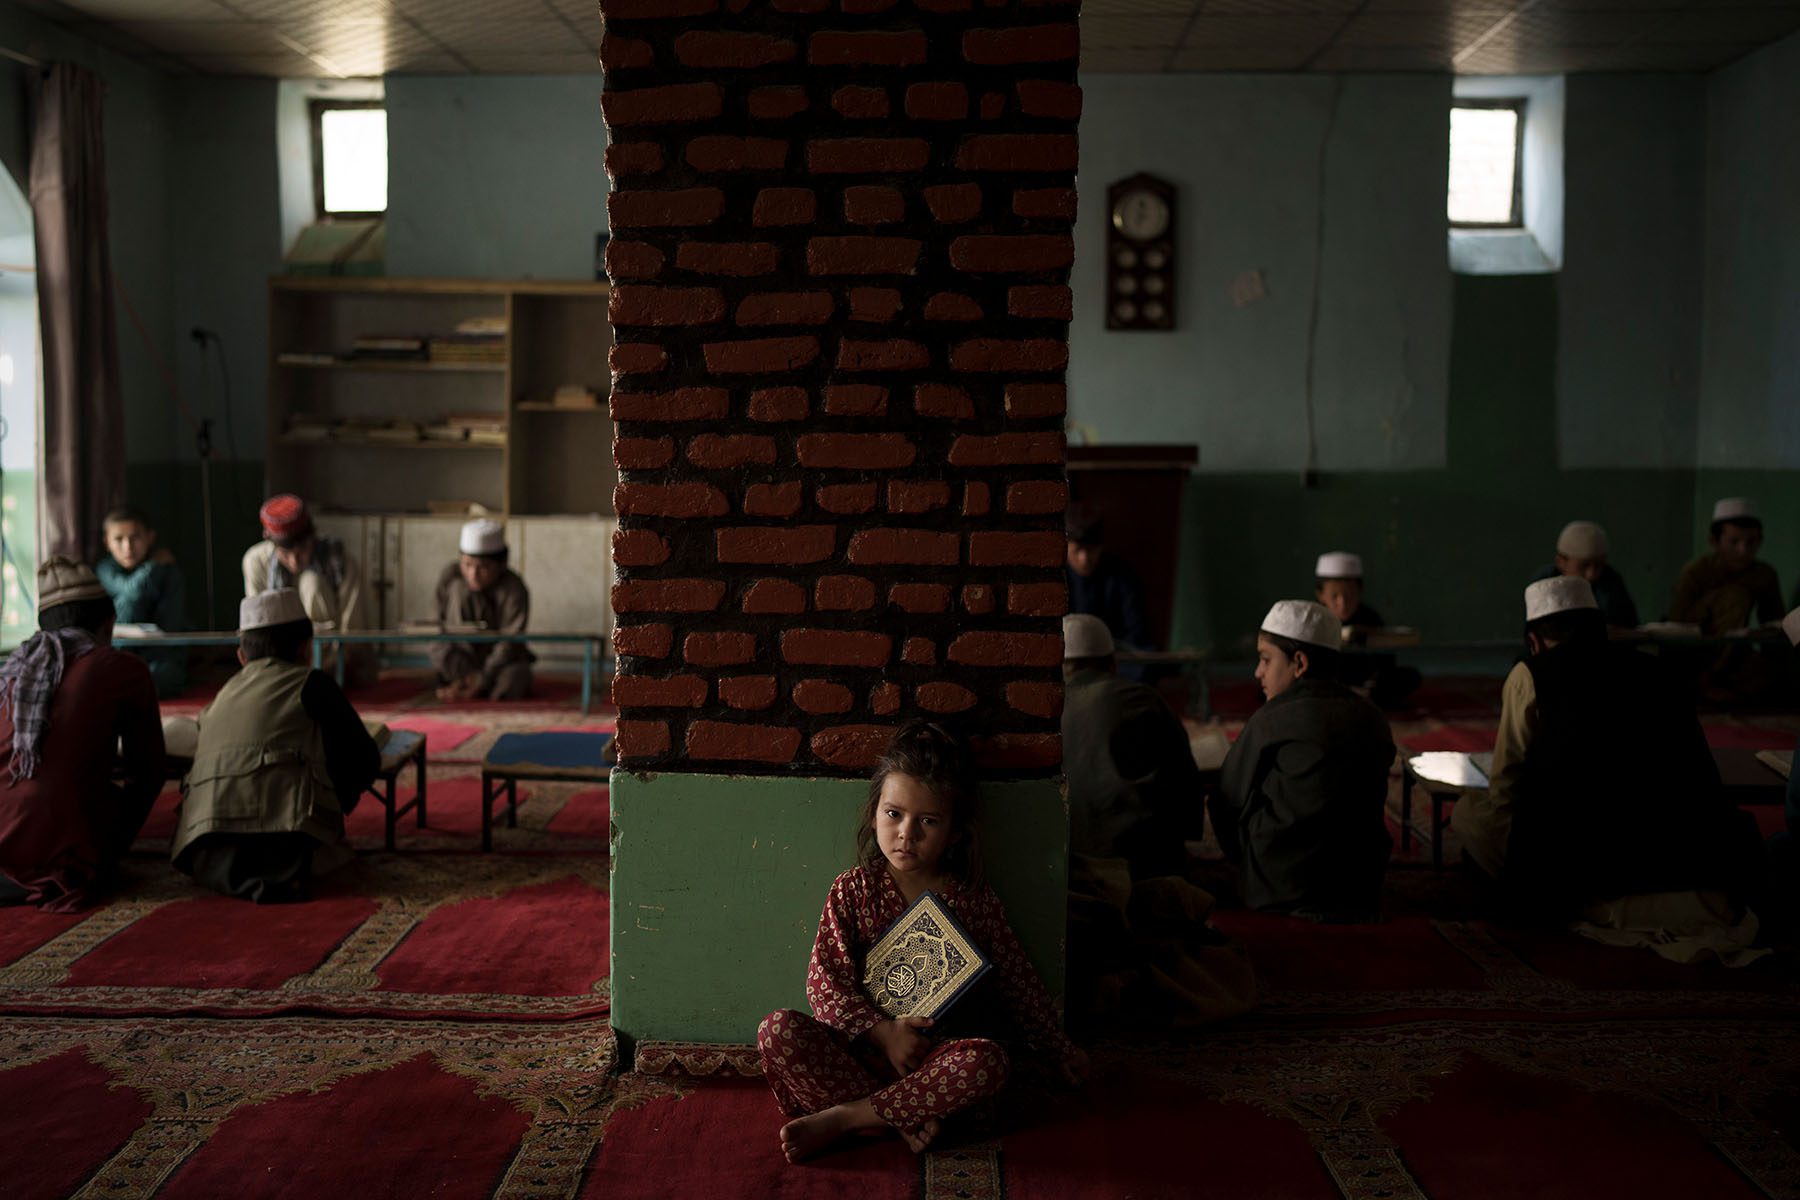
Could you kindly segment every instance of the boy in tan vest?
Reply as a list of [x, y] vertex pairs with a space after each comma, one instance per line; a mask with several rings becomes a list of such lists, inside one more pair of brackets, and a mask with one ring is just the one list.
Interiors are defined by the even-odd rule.
[[240, 669], [201, 715], [193, 765], [188, 775], [172, 855], [175, 866], [214, 891], [263, 903], [305, 899], [310, 876], [342, 861], [344, 819], [379, 771], [380, 751], [344, 694], [327, 674], [308, 667], [313, 628], [294, 589], [282, 588], [247, 598], [240, 603]]

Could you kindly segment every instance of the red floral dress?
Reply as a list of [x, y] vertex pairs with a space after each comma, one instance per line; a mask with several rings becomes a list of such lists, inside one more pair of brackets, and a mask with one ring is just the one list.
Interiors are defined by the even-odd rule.
[[[909, 1131], [998, 1093], [1006, 1082], [1009, 1058], [999, 1042], [989, 1038], [960, 1038], [935, 1045], [915, 1072], [900, 1078], [877, 1047], [862, 1037], [884, 1018], [861, 988], [861, 967], [866, 951], [908, 907], [887, 869], [858, 866], [837, 877], [827, 898], [809, 965], [806, 989], [812, 1016], [788, 1009], [771, 1014], [757, 1031], [763, 1069], [783, 1109], [794, 1117], [868, 1097], [884, 1122]], [[1058, 1063], [1072, 1051], [1044, 988], [1008, 924], [997, 895], [988, 886], [951, 883], [938, 894], [991, 961], [1004, 1012], [1029, 1048]]]

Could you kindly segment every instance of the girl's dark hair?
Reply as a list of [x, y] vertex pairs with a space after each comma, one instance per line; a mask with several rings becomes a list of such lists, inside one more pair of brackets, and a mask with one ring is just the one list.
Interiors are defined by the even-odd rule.
[[942, 869], [961, 883], [980, 883], [982, 876], [978, 838], [975, 826], [976, 806], [975, 772], [966, 742], [940, 723], [916, 718], [899, 728], [875, 766], [856, 834], [857, 862], [864, 867], [879, 868], [886, 864], [874, 833], [874, 820], [886, 780], [890, 775], [903, 774], [918, 780], [951, 809], [952, 839], [941, 861]]
[[1337, 650], [1298, 641], [1288, 637], [1262, 631], [1258, 634], [1291, 661], [1297, 652], [1304, 652], [1308, 658], [1309, 666], [1305, 678], [1336, 681], [1340, 676], [1341, 653]]

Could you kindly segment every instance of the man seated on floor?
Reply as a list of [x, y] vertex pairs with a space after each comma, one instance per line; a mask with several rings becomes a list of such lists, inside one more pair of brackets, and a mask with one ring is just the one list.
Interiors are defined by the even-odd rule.
[[45, 562], [37, 571], [39, 632], [15, 649], [0, 668], [0, 759], [8, 778], [0, 790], [0, 904], [32, 903], [51, 912], [71, 912], [102, 898], [113, 881], [117, 865], [138, 834], [162, 786], [163, 742], [155, 685], [144, 661], [110, 647], [115, 611], [108, 594], [90, 569], [58, 555]]
[[1362, 921], [1378, 916], [1381, 882], [1392, 846], [1384, 815], [1395, 745], [1382, 713], [1337, 679], [1342, 624], [1320, 603], [1286, 599], [1273, 605], [1259, 631], [1256, 675], [1267, 701], [1249, 720], [1223, 763], [1221, 784], [1209, 803], [1215, 832], [1226, 856], [1241, 865], [1243, 897], [1250, 907], [1326, 921]]
[[1202, 784], [1182, 722], [1153, 688], [1118, 677], [1113, 636], [1098, 616], [1072, 613], [1063, 619], [1065, 693], [1062, 720], [1065, 771], [1070, 807], [1070, 848], [1073, 853], [1129, 860], [1134, 878], [1181, 873], [1186, 863], [1185, 840], [1202, 834]]
[[1755, 877], [1757, 843], [1753, 821], [1724, 800], [1715, 763], [1696, 715], [1658, 658], [1607, 640], [1605, 619], [1585, 578], [1564, 576], [1532, 583], [1524, 592], [1529, 658], [1515, 666], [1505, 681], [1488, 791], [1460, 799], [1451, 815], [1465, 858], [1498, 883], [1505, 898], [1527, 912], [1556, 920], [1583, 916], [1596, 925], [1639, 928], [1645, 911], [1653, 910], [1658, 929], [1671, 936], [1716, 926], [1725, 907], [1717, 897], [1700, 897], [1695, 889], [1731, 890]]
[[[299, 496], [284, 493], [269, 498], [258, 512], [265, 538], [247, 549], [241, 561], [246, 598], [282, 588], [296, 589], [304, 612], [321, 631], [352, 632], [365, 630], [369, 619], [361, 565], [339, 538], [323, 536], [316, 529], [309, 507]], [[326, 657], [335, 664], [335, 654], [343, 654], [346, 680], [351, 686], [365, 686], [378, 680], [380, 669], [376, 647], [364, 645], [340, 645]]]
[[350, 857], [343, 843], [345, 818], [380, 771], [380, 752], [352, 705], [328, 674], [309, 668], [312, 627], [296, 591], [285, 587], [247, 598], [240, 604], [239, 670], [200, 716], [198, 738], [172, 847], [174, 865], [211, 890], [264, 903], [305, 899], [311, 878], [344, 863]]
[[1187, 865], [1185, 840], [1203, 835], [1202, 781], [1181, 721], [1152, 687], [1119, 678], [1112, 634], [1098, 616], [1071, 613], [1063, 621], [1065, 694], [1062, 722], [1070, 819], [1068, 1003], [1072, 1022], [1127, 1019], [1163, 1027], [1189, 1027], [1246, 1012], [1255, 997], [1248, 957], [1205, 922], [1214, 902], [1211, 895], [1182, 878]]
[[[529, 619], [530, 593], [520, 576], [510, 568], [504, 530], [499, 522], [486, 518], [469, 521], [461, 529], [458, 561], [445, 566], [437, 586], [438, 621], [447, 628], [459, 626], [497, 633], [524, 633]], [[439, 678], [438, 698], [448, 702], [482, 699], [519, 700], [530, 695], [534, 657], [524, 642], [436, 643], [430, 653]]]

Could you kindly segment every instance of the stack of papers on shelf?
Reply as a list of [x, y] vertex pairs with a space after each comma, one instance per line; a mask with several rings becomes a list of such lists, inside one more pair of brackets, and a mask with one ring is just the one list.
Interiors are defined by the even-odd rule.
[[505, 334], [501, 332], [492, 334], [482, 333], [459, 333], [432, 337], [429, 342], [429, 358], [434, 362], [502, 363], [505, 358]]
[[505, 314], [494, 314], [467, 318], [457, 323], [455, 333], [466, 334], [494, 337], [504, 337], [508, 331], [508, 323]]
[[278, 363], [285, 365], [300, 365], [305, 366], [332, 365], [338, 361], [337, 356], [326, 352], [291, 351], [280, 353], [277, 357]]
[[559, 408], [591, 409], [600, 407], [599, 397], [592, 389], [579, 385], [564, 385], [557, 388], [553, 394], [552, 403]]
[[462, 430], [471, 443], [489, 445], [505, 445], [507, 419], [505, 413], [476, 413], [472, 414], [450, 414], [443, 418], [442, 424], [448, 427]]
[[445, 422], [436, 422], [423, 425], [420, 430], [422, 438], [428, 441], [464, 441], [467, 436], [467, 428], [451, 425]]
[[397, 421], [373, 426], [364, 431], [371, 441], [412, 443], [420, 440], [421, 434], [419, 425], [413, 422]]
[[357, 334], [353, 339], [353, 357], [361, 359], [384, 359], [414, 360], [426, 358], [427, 340], [421, 336], [406, 334]]
[[290, 417], [287, 429], [287, 436], [292, 439], [313, 441], [326, 439], [330, 437], [336, 423], [332, 419], [296, 414]]

